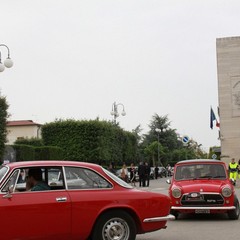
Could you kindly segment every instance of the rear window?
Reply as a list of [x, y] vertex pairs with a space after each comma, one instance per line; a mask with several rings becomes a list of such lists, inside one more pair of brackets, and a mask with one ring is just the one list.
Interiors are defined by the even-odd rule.
[[65, 167], [65, 172], [66, 182], [68, 189], [87, 189], [106, 188], [111, 188], [112, 186], [105, 178], [101, 176], [96, 172], [90, 169], [79, 167]]

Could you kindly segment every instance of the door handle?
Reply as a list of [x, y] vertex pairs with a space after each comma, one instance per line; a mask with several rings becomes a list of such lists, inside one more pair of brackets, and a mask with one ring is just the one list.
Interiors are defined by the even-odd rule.
[[57, 200], [55, 201], [60, 202], [66, 202], [67, 201], [67, 197], [60, 197], [55, 199]]

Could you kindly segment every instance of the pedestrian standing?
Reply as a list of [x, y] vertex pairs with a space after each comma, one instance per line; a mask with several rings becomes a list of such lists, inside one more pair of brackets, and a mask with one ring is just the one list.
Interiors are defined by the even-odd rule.
[[154, 169], [155, 175], [155, 179], [158, 179], [158, 175], [159, 169], [157, 165], [156, 165]]
[[236, 181], [238, 172], [238, 163], [234, 161], [236, 160], [233, 158], [232, 158], [231, 162], [229, 164], [229, 173], [230, 171], [229, 178], [233, 181], [233, 185], [236, 185]]
[[136, 169], [133, 163], [131, 163], [130, 168], [130, 181], [133, 186], [137, 186], [135, 185], [136, 179]]
[[150, 177], [151, 168], [150, 167], [146, 161], [145, 164], [145, 175], [146, 183], [146, 187], [149, 187]]
[[114, 174], [115, 174], [115, 171], [112, 164], [110, 162], [110, 166], [109, 164], [108, 170]]
[[240, 158], [238, 161], [238, 177], [240, 180]]
[[140, 162], [138, 169], [139, 181], [139, 187], [145, 187], [145, 164], [144, 166], [143, 162]]
[[169, 163], [166, 168], [167, 170], [167, 176], [170, 177], [171, 175], [171, 167]]
[[125, 163], [124, 163], [121, 170], [121, 178], [126, 182], [128, 182], [128, 171]]

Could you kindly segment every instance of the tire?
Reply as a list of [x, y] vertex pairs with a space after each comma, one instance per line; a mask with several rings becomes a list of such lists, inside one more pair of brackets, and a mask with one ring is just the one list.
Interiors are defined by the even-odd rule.
[[170, 213], [175, 216], [175, 220], [177, 220], [179, 216], [179, 212], [172, 210], [171, 209]]
[[228, 215], [229, 219], [233, 220], [237, 220], [239, 217], [240, 211], [239, 206], [239, 202], [236, 196], [234, 198], [234, 206], [236, 207], [235, 209], [228, 212]]
[[113, 210], [115, 211], [108, 212], [102, 215], [97, 221], [95, 225], [93, 230], [91, 239], [94, 240], [135, 240], [136, 238], [136, 225], [133, 219], [128, 213], [123, 211], [124, 210]]

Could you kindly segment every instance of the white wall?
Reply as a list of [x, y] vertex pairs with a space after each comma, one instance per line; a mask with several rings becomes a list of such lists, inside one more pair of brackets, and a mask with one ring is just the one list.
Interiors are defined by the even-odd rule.
[[7, 136], [7, 140], [8, 140], [7, 144], [13, 144], [20, 136], [20, 138], [22, 137], [24, 138], [41, 137], [41, 131], [40, 131], [38, 126], [10, 126], [12, 127], [7, 127], [7, 132], [8, 132]]

